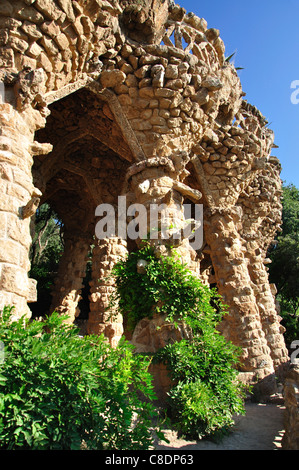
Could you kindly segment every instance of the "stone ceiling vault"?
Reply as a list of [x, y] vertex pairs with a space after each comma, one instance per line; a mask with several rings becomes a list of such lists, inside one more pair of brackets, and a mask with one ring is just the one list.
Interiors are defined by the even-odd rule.
[[108, 104], [96, 95], [85, 88], [50, 105], [51, 113], [48, 117], [46, 127], [36, 133], [36, 140], [42, 143], [46, 142], [53, 145], [53, 151], [46, 156], [36, 156], [34, 166], [35, 184], [43, 191], [41, 202], [49, 202], [70, 230], [79, 230], [91, 233], [94, 229], [94, 213], [96, 206], [102, 202], [116, 204], [121, 184], [128, 166], [133, 160], [132, 152], [123, 137], [121, 129], [116, 122]]

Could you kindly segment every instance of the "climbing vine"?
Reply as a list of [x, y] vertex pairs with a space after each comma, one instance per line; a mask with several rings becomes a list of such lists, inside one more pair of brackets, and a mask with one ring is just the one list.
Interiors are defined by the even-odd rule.
[[166, 320], [176, 325], [182, 321], [192, 330], [191, 339], [170, 343], [158, 351], [154, 356], [153, 361], [166, 363], [173, 385], [169, 393], [169, 407], [168, 411], [174, 426], [186, 437], [198, 438], [218, 434], [230, 428], [233, 423], [233, 413], [244, 414], [244, 404], [245, 388], [238, 380], [238, 373], [236, 367], [239, 361], [240, 350], [222, 336], [216, 328], [226, 313], [226, 309], [217, 291], [205, 285], [188, 270], [174, 251], [166, 256], [159, 255], [151, 245], [145, 244], [137, 251], [131, 254], [124, 260], [117, 263], [113, 271], [116, 284], [116, 292], [112, 302], [127, 319], [129, 327], [133, 330], [139, 320], [145, 317], [151, 318], [154, 313], [166, 314]]

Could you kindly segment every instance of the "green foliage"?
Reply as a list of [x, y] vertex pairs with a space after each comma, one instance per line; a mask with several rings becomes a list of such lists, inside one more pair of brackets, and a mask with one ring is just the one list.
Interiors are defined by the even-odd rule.
[[79, 337], [77, 329], [72, 325], [66, 325], [63, 318], [55, 312], [43, 321], [21, 319], [17, 321], [12, 321], [12, 309], [6, 306], [0, 318], [0, 339], [4, 344], [4, 360], [0, 367], [0, 449], [37, 449], [44, 450], [61, 449], [65, 450], [80, 449], [82, 445], [88, 449], [146, 449], [153, 443], [150, 428], [154, 411], [151, 401], [154, 397], [151, 376], [147, 371], [149, 363], [147, 359], [134, 354], [131, 346], [123, 340], [116, 349], [112, 349], [102, 336], [91, 336]]
[[237, 380], [237, 372], [234, 366], [237, 362], [237, 358], [235, 348], [228, 344], [223, 337], [215, 332], [211, 331], [195, 335], [191, 342], [184, 340], [167, 346], [158, 352], [155, 359], [166, 363], [170, 371], [171, 376], [175, 384], [169, 393], [171, 418], [176, 428], [183, 436], [194, 439], [219, 436], [227, 432], [233, 424], [233, 413], [244, 414], [243, 398], [245, 389]]
[[299, 277], [299, 190], [292, 184], [283, 187], [283, 204], [282, 221], [283, 219], [282, 231], [277, 238], [277, 244], [270, 251], [269, 255], [272, 261], [269, 268], [270, 281], [276, 285], [278, 292], [278, 299], [280, 303], [281, 311], [281, 315], [283, 319], [282, 323], [286, 328], [285, 338], [288, 344], [294, 340], [299, 338], [299, 285], [298, 281]]
[[29, 276], [37, 281], [38, 303], [33, 306], [34, 311], [40, 312], [48, 309], [51, 300], [50, 293], [54, 278], [57, 272], [58, 265], [64, 248], [61, 232], [63, 226], [57, 215], [49, 205], [45, 203], [38, 208], [35, 217], [34, 231], [30, 253], [31, 268]]
[[295, 236], [299, 236], [299, 189], [292, 184], [283, 186], [283, 201], [282, 199], [283, 207], [283, 211], [282, 215], [283, 223], [283, 236], [290, 235]]
[[[182, 321], [192, 330], [192, 339], [169, 344], [156, 353], [153, 361], [166, 363], [174, 385], [169, 394], [170, 412], [173, 423], [183, 435], [195, 438], [212, 435], [231, 426], [233, 413], [244, 413], [243, 399], [245, 390], [238, 380], [236, 368], [240, 351], [217, 331], [217, 326], [226, 312], [220, 297], [215, 290], [203, 285], [181, 262], [176, 255], [156, 257], [153, 247], [146, 245], [136, 253], [131, 253], [126, 260], [121, 261], [115, 266], [113, 274], [116, 278], [117, 293], [114, 302], [118, 302], [121, 313], [127, 316], [129, 325], [133, 328], [140, 319], [147, 316], [151, 317], [154, 312], [167, 313], [166, 320], [176, 325], [178, 321]], [[136, 265], [141, 259], [145, 265], [145, 273], [139, 273]]]
[[[207, 324], [215, 325], [223, 315], [221, 300], [216, 291], [210, 289], [193, 276], [175, 255], [157, 257], [153, 248], [146, 243], [143, 248], [135, 253], [131, 253], [128, 257], [115, 265], [112, 274], [115, 278], [116, 288], [116, 295], [112, 299], [112, 303], [117, 304], [119, 310], [128, 320], [129, 327], [133, 330], [139, 320], [145, 317], [152, 317], [153, 313], [158, 312], [167, 313], [167, 319], [172, 322], [187, 317], [189, 324], [192, 318], [196, 319], [197, 325], [202, 323], [205, 329]], [[146, 275], [138, 272], [137, 264], [142, 259], [146, 265]]]

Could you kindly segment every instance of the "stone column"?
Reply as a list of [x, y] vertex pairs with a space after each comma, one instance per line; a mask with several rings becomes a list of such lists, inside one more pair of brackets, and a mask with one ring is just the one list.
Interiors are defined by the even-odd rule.
[[111, 272], [115, 264], [127, 255], [126, 241], [117, 237], [112, 237], [106, 239], [98, 240], [93, 250], [92, 257], [92, 279], [90, 282], [91, 291], [90, 300], [90, 310], [87, 328], [88, 334], [95, 334], [99, 335], [104, 334], [108, 339], [112, 347], [116, 347], [123, 333], [123, 322], [122, 315], [119, 314], [116, 309], [109, 309], [110, 297], [114, 290], [114, 280], [111, 276]]
[[[158, 219], [160, 223], [162, 218], [166, 228], [174, 225], [174, 233], [185, 227], [185, 221], [183, 203], [185, 195], [197, 202], [202, 194], [179, 181], [177, 172], [173, 166], [171, 160], [166, 158], [153, 158], [146, 161], [132, 166], [128, 172], [128, 179], [129, 187], [133, 194], [132, 199], [146, 208], [146, 216], [147, 214], [145, 235], [149, 235], [147, 239], [156, 249], [157, 256], [171, 254], [171, 246], [173, 246], [183, 262], [187, 264], [195, 275], [199, 275], [199, 263], [196, 259], [196, 253], [190, 245], [188, 238], [184, 238], [184, 231], [180, 232], [177, 239], [170, 233], [168, 238], [163, 238], [160, 225], [155, 239], [150, 238], [152, 228], [158, 228], [151, 226], [151, 210], [156, 203], [161, 208]], [[190, 332], [182, 324], [178, 329], [168, 322], [165, 322], [165, 314], [154, 314], [152, 318], [144, 318], [139, 321], [134, 330], [131, 341], [137, 352], [146, 353], [153, 353], [170, 342], [190, 338]], [[168, 377], [166, 365], [162, 364], [151, 364], [150, 371], [153, 376], [154, 390], [162, 406], [167, 398], [167, 394], [171, 387], [171, 381]]]
[[282, 440], [282, 450], [299, 450], [299, 363], [295, 364], [292, 364], [290, 369], [286, 377], [284, 384], [284, 401], [285, 405], [284, 418], [284, 425], [285, 433]]
[[0, 310], [6, 305], [14, 305], [16, 318], [24, 315], [31, 316], [27, 302], [36, 300], [36, 281], [28, 278], [28, 273], [30, 269], [29, 252], [31, 242], [30, 229], [30, 218], [35, 212], [39, 203], [40, 191], [33, 186], [31, 171], [33, 160], [33, 155], [37, 150], [33, 142], [35, 130], [44, 123], [38, 111], [32, 111], [20, 114], [10, 103], [0, 103], [0, 292]]
[[259, 392], [266, 395], [271, 394], [276, 390], [274, 372], [274, 366], [261, 319], [248, 269], [248, 261], [244, 255], [244, 248], [237, 228], [240, 221], [240, 215], [236, 209], [215, 211], [205, 217], [205, 236], [210, 248], [210, 253], [215, 273], [218, 290], [229, 310], [229, 314], [224, 319], [220, 328], [225, 337], [243, 349], [241, 372], [240, 377], [247, 383], [254, 383], [259, 382]]
[[[175, 247], [176, 251], [181, 257], [183, 262], [187, 264], [191, 270], [199, 274], [199, 265], [196, 261], [196, 253], [190, 245], [188, 238], [183, 237], [185, 234], [184, 229], [186, 225], [183, 206], [184, 196], [188, 196], [193, 201], [198, 201], [201, 197], [201, 193], [191, 188], [178, 180], [178, 174], [170, 159], [157, 157], [134, 165], [128, 170], [128, 179], [129, 187], [133, 195], [133, 199], [136, 203], [144, 206], [147, 212], [145, 221], [146, 227], [143, 233], [148, 241], [153, 245], [159, 247], [166, 247], [171, 245]], [[155, 204], [157, 208], [157, 216], [158, 228], [152, 216]], [[162, 232], [161, 220], [163, 220], [164, 234]]]
[[66, 233], [64, 237], [65, 248], [59, 266], [58, 273], [55, 279], [51, 309], [51, 313], [55, 310], [62, 314], [68, 315], [67, 323], [72, 324], [79, 313], [78, 303], [81, 298], [80, 294], [83, 287], [83, 282], [86, 272], [86, 267], [91, 240], [89, 238], [75, 237], [70, 234]]
[[281, 371], [283, 374], [283, 365], [288, 362], [288, 353], [283, 336], [284, 327], [280, 325], [281, 317], [278, 315], [275, 303], [275, 298], [270, 286], [268, 274], [265, 264], [266, 263], [264, 252], [259, 248], [257, 240], [252, 239], [247, 242], [248, 250], [247, 256], [249, 260], [248, 267], [250, 276], [252, 281], [263, 329], [267, 343], [270, 349], [273, 362], [276, 372]]

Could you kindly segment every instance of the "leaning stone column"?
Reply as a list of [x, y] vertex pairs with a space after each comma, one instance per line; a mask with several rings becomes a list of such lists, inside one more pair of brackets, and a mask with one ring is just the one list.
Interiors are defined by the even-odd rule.
[[228, 306], [229, 313], [222, 322], [221, 331], [225, 337], [243, 350], [241, 372], [240, 378], [243, 378], [246, 383], [254, 383], [259, 382], [259, 392], [266, 395], [274, 393], [276, 389], [274, 373], [274, 366], [264, 330], [248, 270], [248, 261], [244, 256], [244, 249], [236, 226], [240, 221], [240, 214], [234, 209], [227, 211], [214, 211], [205, 218], [205, 236], [210, 248], [210, 254], [212, 261], [219, 293], [223, 296], [224, 303]]
[[95, 334], [99, 335], [104, 334], [108, 339], [112, 347], [116, 347], [123, 333], [123, 322], [122, 315], [119, 314], [116, 309], [109, 309], [110, 297], [114, 290], [114, 280], [111, 276], [112, 269], [119, 260], [126, 257], [127, 253], [126, 241], [117, 237], [105, 238], [107, 239], [98, 240], [92, 254], [92, 279], [90, 282], [91, 291], [90, 300], [90, 310], [87, 328], [88, 334]]
[[53, 292], [53, 296], [51, 308], [51, 313], [55, 310], [68, 316], [67, 323], [72, 324], [79, 313], [78, 303], [81, 298], [80, 294], [83, 287], [83, 280], [85, 276], [88, 253], [91, 242], [89, 238], [74, 238], [73, 236], [66, 233], [64, 237], [65, 246], [64, 253], [60, 262], [57, 275], [55, 281]]
[[252, 239], [247, 242], [248, 250], [247, 255], [249, 259], [248, 267], [250, 276], [252, 281], [257, 304], [259, 311], [263, 329], [267, 343], [270, 349], [272, 358], [276, 372], [280, 371], [283, 376], [283, 371], [284, 365], [289, 361], [288, 353], [283, 336], [284, 327], [280, 325], [281, 318], [278, 314], [276, 309], [274, 293], [271, 291], [271, 287], [269, 283], [269, 279], [265, 264], [265, 256], [262, 250], [260, 249], [256, 240]]

